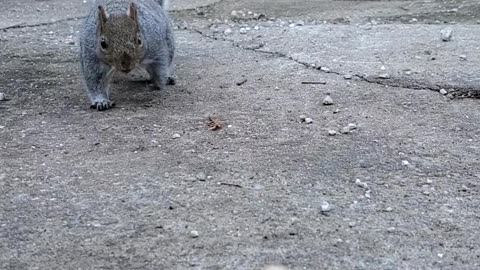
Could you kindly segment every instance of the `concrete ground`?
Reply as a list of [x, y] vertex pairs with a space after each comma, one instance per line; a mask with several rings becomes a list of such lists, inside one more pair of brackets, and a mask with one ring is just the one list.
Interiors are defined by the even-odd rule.
[[[480, 269], [480, 133], [480, 5], [477, 0], [361, 1], [307, 0], [244, 0], [202, 1], [172, 0], [171, 13], [176, 26], [178, 84], [163, 91], [152, 91], [142, 80], [117, 77], [112, 87], [116, 108], [101, 113], [90, 109], [79, 71], [77, 34], [88, 6], [83, 0], [3, 1], [0, 18], [0, 91], [8, 100], [0, 102], [0, 269], [264, 269], [269, 265], [282, 265], [290, 269]], [[442, 42], [439, 34], [447, 28], [453, 31], [452, 41]], [[209, 130], [209, 118], [218, 119], [223, 129]], [[332, 98], [334, 105], [322, 105], [327, 94]]]

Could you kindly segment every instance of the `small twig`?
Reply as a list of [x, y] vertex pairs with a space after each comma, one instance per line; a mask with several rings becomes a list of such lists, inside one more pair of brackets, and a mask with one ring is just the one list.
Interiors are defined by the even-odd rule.
[[325, 85], [326, 83], [326, 81], [303, 81], [305, 82], [301, 82], [301, 84], [310, 85]]
[[222, 185], [229, 186], [240, 188], [243, 188], [241, 185], [229, 183], [222, 182], [218, 184]]
[[245, 79], [241, 81], [236, 83], [237, 86], [240, 86], [244, 84], [249, 80]]

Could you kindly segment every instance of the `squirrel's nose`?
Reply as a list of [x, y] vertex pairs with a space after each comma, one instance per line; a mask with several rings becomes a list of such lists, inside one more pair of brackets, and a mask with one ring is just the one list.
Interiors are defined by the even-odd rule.
[[130, 72], [132, 69], [132, 64], [131, 66], [132, 61], [132, 57], [126, 53], [125, 52], [122, 56], [120, 64], [122, 69], [122, 71], [126, 72]]

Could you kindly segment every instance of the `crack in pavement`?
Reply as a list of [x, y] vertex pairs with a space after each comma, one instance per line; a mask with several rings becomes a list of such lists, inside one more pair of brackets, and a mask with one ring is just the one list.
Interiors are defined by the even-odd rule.
[[63, 22], [72, 21], [78, 20], [86, 18], [86, 16], [81, 16], [77, 17], [73, 17], [62, 19], [57, 20], [48, 22], [42, 22], [34, 24], [30, 24], [22, 23], [0, 28], [0, 31], [6, 31], [12, 29], [18, 29], [34, 27], [45, 26], [52, 25]]
[[433, 85], [426, 83], [412, 81], [408, 82], [403, 81], [400, 79], [384, 79], [374, 76], [369, 76], [356, 73], [357, 74], [344, 74], [340, 72], [331, 70], [326, 67], [316, 66], [312, 63], [305, 62], [281, 52], [274, 52], [260, 49], [265, 45], [261, 44], [253, 47], [248, 47], [242, 46], [234, 41], [221, 37], [209, 35], [198, 29], [194, 28], [187, 28], [190, 30], [212, 40], [218, 40], [230, 42], [233, 46], [243, 50], [272, 55], [273, 56], [290, 60], [295, 62], [309, 69], [314, 69], [324, 73], [334, 74], [342, 77], [349, 75], [369, 84], [373, 84], [395, 88], [402, 88], [414, 90], [429, 90], [438, 92], [442, 89], [448, 89], [448, 95], [451, 99], [456, 98], [480, 98], [480, 90], [470, 87], [464, 87], [462, 88], [450, 85]]

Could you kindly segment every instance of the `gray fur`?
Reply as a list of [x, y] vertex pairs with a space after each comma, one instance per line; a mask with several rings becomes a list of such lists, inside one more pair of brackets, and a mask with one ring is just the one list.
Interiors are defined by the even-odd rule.
[[[160, 87], [167, 84], [174, 84], [174, 65], [175, 45], [173, 32], [167, 13], [161, 5], [165, 5], [167, 0], [133, 0], [137, 7], [140, 31], [143, 36], [143, 45], [145, 53], [139, 64], [145, 68], [149, 73], [154, 83]], [[80, 52], [81, 66], [86, 85], [87, 91], [91, 101], [91, 106], [100, 110], [105, 110], [113, 107], [114, 103], [110, 100], [109, 91], [109, 82], [113, 72], [112, 68], [103, 62], [97, 55], [98, 46], [97, 27], [98, 7], [101, 3], [105, 9], [108, 16], [117, 15], [124, 15], [128, 9], [129, 5], [132, 0], [96, 0], [90, 12], [85, 21], [80, 38]]]

